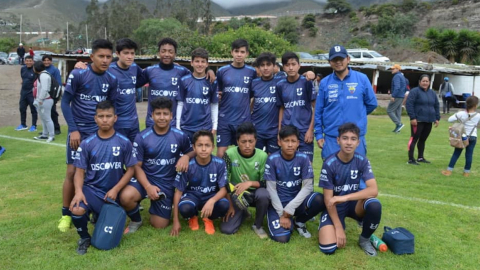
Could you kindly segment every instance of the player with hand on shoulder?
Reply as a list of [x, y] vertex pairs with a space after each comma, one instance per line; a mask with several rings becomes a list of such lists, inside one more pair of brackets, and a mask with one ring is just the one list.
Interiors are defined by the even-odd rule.
[[272, 240], [283, 243], [289, 242], [294, 226], [300, 235], [306, 238], [310, 238], [311, 236], [306, 227], [306, 222], [325, 209], [324, 200], [322, 193], [313, 192], [313, 169], [309, 158], [306, 154], [296, 151], [300, 143], [299, 139], [300, 135], [298, 129], [293, 126], [287, 125], [282, 127], [279, 133], [279, 143], [281, 150], [269, 156], [266, 163], [264, 177], [267, 183], [267, 189], [270, 195], [271, 201], [267, 214], [267, 220], [269, 228], [270, 236]]
[[189, 227], [193, 230], [199, 230], [198, 217], [199, 210], [205, 225], [205, 232], [210, 235], [215, 233], [213, 220], [222, 217], [227, 213], [230, 203], [225, 197], [227, 193], [226, 188], [228, 182], [225, 162], [221, 159], [212, 155], [214, 147], [214, 137], [210, 130], [201, 130], [194, 133], [193, 138], [193, 147], [196, 157], [190, 161], [188, 171], [183, 173], [178, 173], [174, 183], [176, 189], [174, 197], [173, 224], [171, 231], [171, 236], [177, 236], [181, 228], [179, 220], [179, 213], [188, 221]]
[[[75, 189], [75, 195], [70, 204], [69, 208], [72, 213], [72, 220], [81, 238], [78, 242], [77, 254], [84, 255], [89, 247], [91, 237], [87, 228], [89, 212], [93, 212], [99, 214], [103, 205], [108, 198], [117, 201], [119, 192], [129, 181], [134, 173], [134, 167], [137, 161], [132, 148], [131, 142], [125, 137], [114, 130], [114, 124], [117, 119], [114, 105], [108, 100], [97, 104], [96, 108], [95, 121], [99, 127], [98, 131], [81, 142], [80, 146], [77, 150], [79, 157], [74, 164], [76, 168], [74, 179]], [[124, 166], [126, 170], [124, 173]]]
[[353, 123], [348, 123], [341, 125], [338, 129], [338, 136], [337, 141], [341, 149], [324, 160], [318, 187], [323, 187], [325, 202], [327, 209], [322, 214], [319, 229], [319, 247], [321, 252], [328, 255], [334, 254], [337, 248], [342, 248], [346, 246], [345, 223], [345, 217], [349, 217], [358, 221], [362, 221], [363, 225], [361, 234], [359, 238], [359, 244], [366, 254], [370, 256], [376, 256], [377, 252], [369, 240], [370, 236], [376, 231], [381, 219], [382, 207], [380, 202], [376, 197], [378, 194], [377, 184], [373, 174], [369, 160], [363, 155], [356, 152], [355, 151], [361, 142], [360, 137], [360, 129]]

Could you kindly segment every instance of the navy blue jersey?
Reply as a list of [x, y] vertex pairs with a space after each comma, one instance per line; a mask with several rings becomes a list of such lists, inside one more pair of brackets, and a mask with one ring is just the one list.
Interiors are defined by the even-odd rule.
[[22, 84], [21, 91], [25, 93], [32, 93], [34, 84], [34, 80], [35, 81], [37, 77], [34, 71], [33, 72], [33, 67], [29, 68], [26, 66], [22, 66], [21, 68], [20, 75], [21, 73]]
[[117, 93], [118, 83], [116, 77], [108, 71], [101, 74], [95, 73], [92, 69], [89, 64], [86, 69], [74, 69], [70, 74], [68, 78], [65, 91], [70, 93], [74, 97], [70, 105], [75, 123], [77, 125], [78, 131], [90, 134], [96, 131], [98, 127], [94, 120], [97, 104], [102, 101], [109, 100], [115, 103]]
[[311, 163], [307, 155], [299, 152], [295, 152], [295, 157], [291, 160], [284, 159], [279, 151], [269, 156], [267, 160], [265, 167], [264, 177], [266, 181], [276, 181], [277, 193], [281, 202], [284, 206], [294, 199], [300, 191], [302, 187], [302, 180], [312, 178], [314, 177]]
[[304, 76], [300, 76], [298, 80], [292, 83], [285, 78], [277, 83], [276, 91], [277, 93], [277, 106], [284, 106], [282, 125], [292, 125], [297, 127], [300, 132], [306, 132], [309, 128], [312, 117], [312, 103], [316, 98], [313, 85], [311, 81], [307, 81]]
[[190, 131], [207, 130], [212, 130], [211, 105], [213, 103], [218, 103], [218, 97], [216, 89], [216, 81], [212, 84], [207, 78], [196, 78], [191, 74], [181, 78], [179, 88], [179, 93], [176, 99], [184, 103], [182, 113], [180, 125], [181, 129]]
[[84, 181], [84, 185], [90, 185], [103, 191], [107, 192], [117, 184], [124, 174], [124, 167], [132, 167], [138, 162], [133, 151], [131, 142], [124, 136], [116, 132], [113, 136], [107, 139], [101, 139], [96, 132], [81, 142], [80, 146], [77, 150], [77, 154], [79, 154], [79, 158], [74, 161], [75, 167], [84, 169], [86, 173]]
[[144, 80], [142, 70], [137, 64], [133, 63], [129, 68], [125, 69], [120, 68], [116, 62], [110, 64], [109, 71], [111, 73], [117, 78], [118, 82], [117, 97], [115, 105], [116, 111], [118, 118], [115, 124], [115, 128], [128, 128], [136, 124], [138, 127], [138, 116], [136, 106], [136, 91], [137, 85], [141, 85], [145, 84], [145, 78]]
[[281, 76], [275, 76], [270, 80], [266, 81], [261, 78], [257, 78], [253, 80], [252, 84], [253, 104], [252, 121], [256, 129], [258, 134], [275, 135], [279, 132], [278, 131], [279, 108], [276, 103], [277, 98], [276, 95], [276, 84], [285, 77]]
[[144, 130], [138, 134], [133, 145], [138, 161], [142, 162], [142, 168], [146, 175], [150, 183], [154, 184], [162, 189], [173, 189], [172, 185], [176, 175], [177, 174], [175, 166], [178, 160], [182, 155], [192, 151], [192, 148], [188, 136], [183, 132], [172, 127], [169, 130], [166, 134], [160, 135], [156, 133], [153, 127], [151, 127]]
[[325, 159], [323, 165], [318, 186], [326, 189], [333, 190], [333, 196], [341, 196], [356, 192], [360, 190], [361, 181], [367, 181], [375, 178], [374, 177], [369, 160], [363, 155], [356, 153], [351, 161], [347, 163], [342, 162], [337, 156], [338, 152]]
[[256, 71], [252, 66], [245, 65], [241, 68], [237, 68], [231, 65], [224, 66], [218, 70], [217, 74], [218, 90], [222, 92], [221, 100], [219, 106], [219, 126], [224, 126], [229, 124], [236, 125], [250, 120], [250, 98], [252, 97], [251, 88], [252, 81], [256, 78]]
[[149, 102], [157, 97], [166, 97], [172, 100], [173, 104], [172, 112], [173, 116], [171, 123], [172, 126], [175, 126], [176, 122], [176, 98], [178, 94], [179, 83], [182, 77], [187, 75], [191, 73], [188, 69], [182, 66], [177, 65], [173, 65], [173, 68], [169, 69], [164, 69], [158, 64], [145, 68], [144, 72], [145, 78], [149, 83], [148, 104], [146, 122], [147, 127], [153, 126], [153, 121], [151, 116], [152, 112], [152, 109]]
[[222, 159], [212, 155], [210, 163], [203, 165], [198, 164], [195, 158], [190, 161], [189, 164], [188, 171], [184, 173], [179, 173], [176, 178], [174, 184], [175, 188], [184, 193], [192, 193], [198, 196], [202, 201], [207, 200], [214, 196], [219, 190], [221, 188], [226, 186], [227, 182], [226, 164]]

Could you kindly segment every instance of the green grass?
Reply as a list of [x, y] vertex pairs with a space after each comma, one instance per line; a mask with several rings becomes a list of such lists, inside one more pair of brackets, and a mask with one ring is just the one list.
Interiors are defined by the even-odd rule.
[[[462, 177], [463, 157], [459, 160], [452, 176], [446, 177], [439, 172], [446, 167], [453, 150], [448, 143], [448, 123], [443, 119], [439, 127], [433, 130], [427, 142], [425, 156], [432, 164], [417, 166], [406, 165], [407, 157], [407, 147], [410, 131], [407, 126], [398, 134], [391, 133], [395, 125], [385, 116], [370, 116], [367, 136], [368, 154], [378, 183], [383, 210], [382, 222], [375, 235], [382, 236], [383, 225], [407, 227], [415, 236], [415, 255], [397, 256], [390, 252], [380, 254], [375, 258], [369, 258], [356, 246], [360, 228], [351, 220], [347, 219], [347, 246], [332, 256], [323, 256], [318, 249], [316, 229], [319, 220], [306, 224], [314, 237], [304, 240], [296, 232], [287, 245], [257, 238], [251, 230], [252, 220], [248, 219], [237, 234], [228, 237], [218, 232], [213, 236], [204, 234], [202, 223], [199, 231], [192, 232], [183, 220], [180, 236], [176, 238], [169, 236], [170, 227], [165, 230], [157, 230], [148, 225], [143, 226], [137, 233], [124, 237], [119, 247], [110, 251], [99, 251], [92, 247], [85, 256], [76, 256], [75, 249], [78, 236], [74, 229], [62, 234], [55, 228], [60, 215], [62, 186], [65, 170], [65, 147], [8, 139], [1, 135], [29, 139], [35, 135], [26, 131], [15, 132], [11, 126], [0, 128], [0, 144], [8, 149], [0, 159], [0, 257], [3, 261], [0, 268], [7, 269], [223, 269], [447, 269], [478, 269], [480, 249], [480, 205], [478, 197], [479, 181], [479, 156], [478, 149], [474, 155], [473, 171], [470, 178]], [[314, 166], [316, 179], [321, 168], [320, 152], [316, 150]], [[66, 137], [65, 133], [57, 137], [55, 143], [64, 144]], [[142, 217], [148, 221], [148, 210], [143, 210]], [[448, 204], [436, 204], [431, 201], [443, 202]], [[149, 201], [142, 204], [148, 209]], [[470, 207], [453, 206], [449, 204], [456, 204]]]

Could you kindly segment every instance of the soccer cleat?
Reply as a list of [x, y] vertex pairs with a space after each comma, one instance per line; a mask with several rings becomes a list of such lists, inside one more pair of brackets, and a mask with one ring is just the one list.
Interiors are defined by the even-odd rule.
[[35, 140], [45, 140], [49, 139], [49, 137], [44, 135], [42, 135], [34, 137]]
[[402, 130], [405, 125], [402, 123], [399, 125], [398, 125], [395, 132], [397, 133], [400, 132], [401, 128]]
[[31, 132], [36, 132], [37, 130], [36, 125], [32, 125], [28, 131]]
[[296, 222], [295, 223], [295, 227], [300, 235], [306, 238], [311, 238], [311, 233], [309, 232], [308, 231], [305, 224], [304, 223]]
[[29, 128], [26, 126], [21, 124], [16, 128], [14, 129], [17, 131], [26, 130]]
[[430, 164], [431, 162], [423, 158], [419, 158], [418, 157], [417, 162], [421, 163]]
[[143, 225], [143, 221], [135, 222], [131, 221], [126, 229], [125, 229], [123, 234], [130, 234], [134, 233]]
[[258, 228], [257, 229], [256, 225], [252, 225], [252, 229], [256, 234], [258, 236], [262, 239], [264, 239], [268, 237], [267, 233], [266, 233], [262, 227]]
[[464, 172], [463, 175], [465, 177], [469, 177], [470, 175], [470, 173], [468, 172]]
[[48, 143], [49, 143], [55, 140], [55, 138], [53, 137], [47, 137], [49, 138], [45, 141]]
[[441, 173], [446, 176], [450, 176], [452, 173], [452, 171], [448, 170], [443, 170]]
[[205, 232], [210, 235], [213, 235], [215, 233], [215, 229], [213, 221], [207, 218], [203, 218], [203, 220], [205, 227]]
[[414, 165], [420, 165], [417, 161], [413, 160], [409, 160], [407, 163], [407, 164]]
[[72, 223], [72, 219], [71, 216], [65, 215], [59, 220], [59, 223], [58, 228], [61, 232], [65, 232], [69, 229], [70, 229]]
[[377, 253], [375, 248], [371, 243], [369, 239], [370, 238], [365, 238], [360, 235], [359, 240], [359, 245], [364, 251], [367, 255], [372, 256], [377, 256]]
[[188, 221], [189, 227], [194, 231], [199, 230], [198, 216], [195, 216], [191, 217]]
[[79, 239], [78, 244], [78, 246], [76, 250], [77, 254], [82, 255], [86, 254], [89, 246], [90, 246], [91, 242], [91, 240], [90, 238], [86, 238], [84, 239]]
[[5, 148], [0, 146], [0, 157], [3, 155], [6, 150]]

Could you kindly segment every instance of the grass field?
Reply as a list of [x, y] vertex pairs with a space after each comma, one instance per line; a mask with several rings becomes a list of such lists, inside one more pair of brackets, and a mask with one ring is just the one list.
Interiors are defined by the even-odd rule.
[[[65, 132], [56, 138], [55, 144], [43, 144], [33, 141], [33, 133], [13, 131], [14, 127], [0, 127], [0, 144], [8, 149], [0, 159], [0, 259], [0, 269], [243, 269], [478, 269], [480, 265], [480, 202], [478, 194], [480, 189], [479, 150], [474, 153], [474, 161], [470, 178], [463, 178], [462, 173], [464, 158], [460, 159], [451, 177], [445, 177], [439, 172], [447, 166], [453, 150], [448, 144], [447, 135], [448, 122], [442, 120], [439, 127], [433, 130], [427, 142], [425, 157], [433, 163], [419, 166], [407, 165], [407, 143], [410, 131], [407, 126], [398, 134], [391, 133], [394, 126], [387, 116], [369, 116], [368, 153], [379, 187], [379, 198], [383, 206], [382, 220], [376, 235], [381, 236], [385, 225], [392, 227], [407, 227], [415, 236], [415, 254], [398, 256], [389, 251], [374, 258], [367, 257], [356, 244], [361, 229], [351, 220], [347, 220], [347, 248], [337, 251], [335, 256], [324, 256], [318, 250], [317, 220], [306, 224], [314, 237], [304, 240], [295, 232], [289, 244], [279, 244], [270, 240], [261, 240], [251, 231], [252, 219], [247, 220], [238, 233], [229, 237], [218, 232], [213, 236], [206, 235], [201, 224], [201, 230], [194, 232], [190, 231], [186, 222], [182, 222], [182, 230], [178, 238], [169, 237], [170, 226], [167, 230], [156, 230], [145, 224], [137, 233], [124, 237], [119, 247], [110, 251], [99, 251], [92, 247], [85, 256], [78, 256], [75, 251], [78, 235], [74, 229], [62, 234], [56, 228], [61, 212], [61, 194], [65, 168]], [[316, 182], [321, 168], [320, 152], [316, 150], [314, 166]], [[144, 210], [141, 215], [148, 221], [148, 211]], [[148, 209], [149, 201], [142, 204]]]

